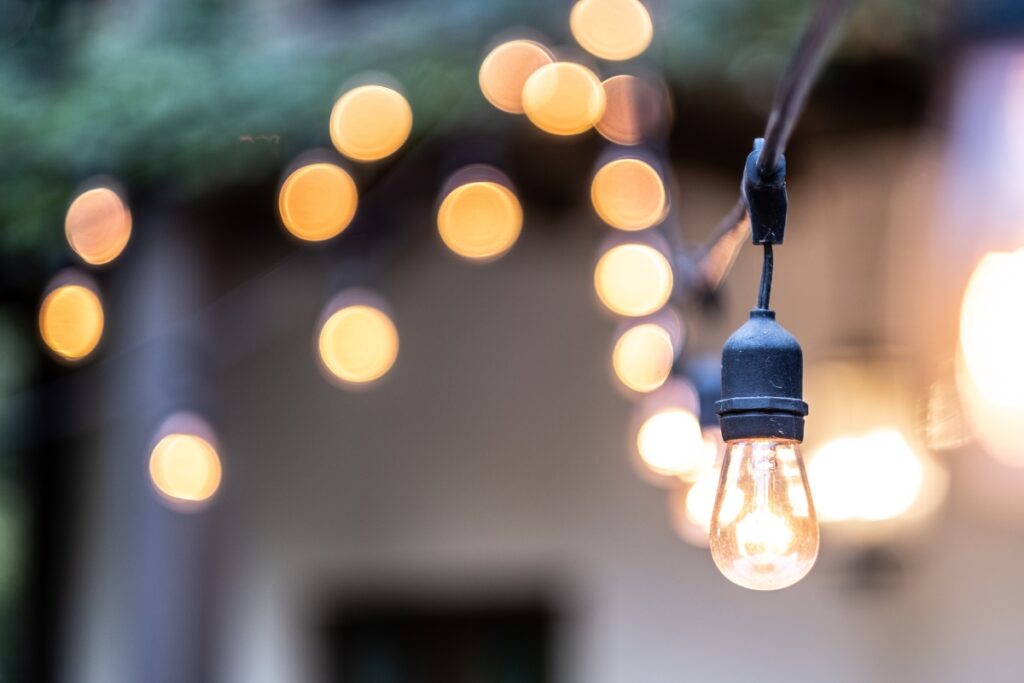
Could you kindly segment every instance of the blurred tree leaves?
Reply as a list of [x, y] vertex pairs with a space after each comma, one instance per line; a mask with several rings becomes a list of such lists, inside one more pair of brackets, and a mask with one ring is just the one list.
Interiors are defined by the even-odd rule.
[[[240, 180], [269, 177], [304, 147], [327, 145], [326, 119], [338, 91], [355, 75], [368, 70], [388, 72], [404, 86], [415, 111], [417, 136], [441, 121], [447, 129], [487, 126], [475, 79], [479, 59], [494, 37], [516, 27], [533, 27], [575, 55], [566, 22], [571, 3], [540, 0], [393, 0], [370, 2], [227, 3], [198, 0], [69, 3], [56, 0], [0, 0], [9, 20], [0, 24], [0, 251], [8, 257], [43, 256], [62, 247], [62, 214], [77, 183], [97, 173], [117, 175], [132, 191], [145, 190], [172, 204]], [[812, 5], [804, 0], [651, 0], [656, 29], [655, 43], [638, 62], [661, 72], [674, 84], [717, 82], [727, 89], [768, 82], [782, 64]], [[875, 0], [859, 10], [846, 51], [905, 50], [909, 59], [938, 30], [934, 3]], [[607, 64], [607, 74], [631, 66]]]

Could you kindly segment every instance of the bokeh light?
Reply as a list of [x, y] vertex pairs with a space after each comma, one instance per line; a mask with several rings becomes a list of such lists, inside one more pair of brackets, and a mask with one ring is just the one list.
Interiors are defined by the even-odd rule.
[[156, 489], [168, 502], [175, 503], [178, 509], [187, 509], [209, 500], [217, 491], [222, 481], [222, 470], [220, 458], [209, 437], [205, 437], [196, 432], [202, 430], [175, 430], [166, 428], [152, 450], [149, 461], [149, 471], [151, 482]]
[[531, 122], [542, 130], [557, 135], [572, 135], [581, 133], [593, 127], [603, 116], [606, 104], [604, 90], [597, 76], [585, 66], [570, 62], [556, 62], [537, 69], [527, 80], [522, 92], [522, 104], [524, 112]]
[[72, 280], [54, 287], [48, 292], [41, 303], [38, 321], [41, 338], [47, 347], [61, 359], [72, 362], [79, 361], [91, 354], [101, 340], [104, 328], [104, 312], [99, 296], [83, 277], [59, 276], [58, 280]]
[[974, 388], [989, 402], [1008, 407], [1015, 407], [1024, 418], [1024, 357], [1021, 351], [1021, 341], [1024, 337], [1024, 317], [1016, 313], [1024, 286], [1024, 248], [1012, 253], [992, 252], [982, 258], [969, 280], [962, 304], [960, 322], [960, 347], [964, 363]]
[[395, 363], [399, 349], [399, 339], [397, 329], [388, 314], [375, 302], [375, 298], [360, 291], [349, 290], [336, 297], [328, 307], [329, 312], [320, 328], [317, 340], [317, 346], [320, 362], [330, 377], [346, 385], [364, 385], [383, 377]]
[[625, 387], [638, 392], [649, 392], [661, 387], [668, 378], [675, 360], [677, 348], [669, 331], [663, 326], [653, 322], [639, 324], [628, 329], [616, 340], [612, 354], [612, 363], [614, 374]]
[[131, 236], [132, 224], [131, 214], [120, 194], [112, 188], [103, 186], [87, 190], [79, 194], [72, 202], [67, 211], [65, 219], [65, 236], [72, 250], [85, 262], [92, 265], [100, 265], [110, 263], [122, 253]]
[[330, 118], [330, 137], [336, 149], [349, 158], [359, 161], [372, 161], [382, 159], [396, 152], [405, 142], [411, 133], [413, 118], [412, 109], [403, 95], [396, 90], [382, 85], [370, 84], [354, 88], [342, 95], [334, 105]]
[[570, 17], [571, 32], [581, 47], [597, 57], [609, 60], [626, 60], [640, 55], [650, 44], [653, 34], [653, 23], [649, 12], [644, 4], [638, 0], [579, 0], [573, 7]]
[[607, 79], [602, 83], [606, 96], [606, 108], [604, 114], [595, 127], [601, 135], [614, 144], [631, 146], [660, 137], [667, 132], [671, 115], [671, 108], [668, 90], [664, 84], [626, 74], [620, 74]]
[[454, 178], [452, 189], [445, 195], [438, 210], [437, 221], [438, 230], [444, 244], [455, 254], [472, 261], [491, 261], [506, 253], [516, 242], [522, 229], [523, 215], [520, 203], [506, 178], [495, 169], [481, 166], [475, 166], [460, 170]]
[[693, 412], [683, 407], [674, 407], [661, 410], [646, 418], [642, 423], [637, 433], [637, 449], [644, 464], [656, 474], [667, 476], [675, 476], [690, 482], [711, 464], [708, 459], [709, 450], [705, 447], [698, 419]]
[[633, 317], [648, 315], [661, 309], [669, 300], [673, 287], [673, 273], [671, 265], [665, 255], [652, 245], [636, 242], [616, 245], [603, 253], [596, 264], [594, 276], [595, 291], [603, 305], [616, 314]]
[[805, 375], [805, 397], [815, 412], [814, 429], [809, 431], [805, 445], [807, 472], [819, 520], [829, 523], [833, 534], [855, 542], [876, 542], [902, 533], [927, 520], [944, 499], [948, 488], [948, 472], [927, 452], [918, 436], [923, 434], [921, 394], [914, 358], [901, 355], [896, 349], [860, 346], [833, 351], [833, 357], [810, 364]]
[[503, 43], [494, 48], [482, 62], [479, 73], [479, 85], [484, 96], [493, 106], [505, 112], [518, 114], [523, 113], [523, 90], [526, 82], [531, 75], [540, 68], [554, 62], [554, 57], [548, 49], [539, 43], [531, 40], [519, 39]]
[[358, 205], [358, 193], [353, 177], [343, 169], [331, 163], [314, 163], [299, 167], [287, 177], [280, 190], [278, 206], [281, 220], [288, 232], [301, 240], [315, 242], [327, 240], [341, 233], [353, 221]]
[[602, 220], [612, 227], [628, 231], [642, 230], [658, 224], [665, 218], [668, 208], [667, 194], [664, 183], [658, 171], [648, 163], [638, 158], [621, 158], [610, 161], [599, 168], [591, 183], [591, 200], [595, 210]]
[[[1016, 400], [992, 399], [992, 386], [980, 387], [969, 370], [962, 348], [957, 353], [955, 371], [956, 383], [964, 416], [972, 434], [983, 450], [1004, 466], [1024, 469], [1024, 407]], [[1020, 362], [1018, 357], [1004, 359], [1008, 363]], [[1005, 310], [1002, 315], [1014, 315]], [[1001, 390], [995, 393], [1001, 397]]]
[[909, 511], [921, 494], [925, 483], [925, 469], [922, 455], [914, 452], [904, 436], [896, 428], [881, 428], [863, 435], [837, 437], [816, 449], [810, 456], [807, 469], [809, 481], [814, 493], [815, 506], [819, 519], [824, 522], [865, 521], [879, 521], [895, 519]]
[[672, 496], [673, 525], [678, 534], [687, 542], [698, 547], [709, 547], [710, 524], [720, 475], [720, 468], [711, 467], [704, 470], [690, 486], [681, 489]]

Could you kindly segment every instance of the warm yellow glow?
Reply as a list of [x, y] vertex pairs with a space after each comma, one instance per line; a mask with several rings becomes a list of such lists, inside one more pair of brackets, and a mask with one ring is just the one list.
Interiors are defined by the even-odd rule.
[[708, 468], [700, 475], [688, 490], [685, 501], [685, 512], [686, 518], [689, 522], [703, 531], [706, 537], [709, 531], [720, 472], [717, 468]]
[[160, 493], [172, 500], [193, 503], [207, 500], [215, 494], [221, 482], [222, 474], [220, 459], [214, 447], [205, 439], [193, 434], [172, 433], [161, 438], [152, 451], [149, 462], [149, 470], [152, 483]]
[[818, 526], [797, 442], [760, 439], [730, 442], [725, 454], [710, 526], [710, 546], [716, 566], [730, 580], [744, 587], [757, 590], [773, 590], [786, 587], [800, 580], [810, 571], [817, 557], [819, 538]]
[[378, 379], [388, 372], [397, 358], [399, 347], [398, 333], [391, 319], [382, 311], [372, 306], [358, 304], [344, 307], [330, 315], [321, 329], [318, 340], [319, 355], [324, 366], [334, 377], [344, 382], [362, 384]]
[[1018, 311], [1021, 294], [1024, 290], [1024, 248], [1013, 252], [990, 252], [982, 258], [969, 280], [961, 307], [959, 348], [956, 377], [965, 415], [974, 435], [988, 453], [1009, 467], [1024, 467], [1024, 384], [1024, 355], [1021, 344], [1024, 334], [1024, 318]]
[[667, 213], [667, 200], [665, 187], [660, 175], [650, 164], [635, 158], [622, 158], [607, 163], [596, 172], [591, 187], [591, 201], [600, 218], [613, 227], [630, 231], [648, 228], [662, 221]]
[[611, 248], [601, 256], [596, 265], [594, 279], [596, 292], [601, 302], [614, 313], [627, 316], [641, 316], [654, 313], [668, 302], [673, 288], [673, 275], [672, 268], [666, 257], [654, 247], [637, 243], [628, 243]]
[[960, 345], [966, 368], [976, 389], [989, 401], [1007, 406], [1015, 406], [1024, 414], [1024, 355], [1021, 351], [1024, 338], [1024, 317], [1017, 312], [1024, 287], [1024, 248], [1012, 253], [991, 252], [981, 260], [970, 279], [963, 300], [960, 322]]
[[644, 4], [638, 0], [579, 0], [573, 8], [570, 17], [570, 26], [573, 36], [582, 47], [595, 56], [610, 60], [624, 60], [639, 56], [649, 45], [653, 35], [653, 26], [650, 14]]
[[607, 79], [602, 83], [606, 96], [606, 106], [605, 113], [595, 126], [598, 132], [609, 141], [621, 145], [636, 145], [664, 133], [667, 127], [670, 116], [668, 94], [663, 85], [658, 84], [630, 75], [620, 74]]
[[668, 408], [650, 416], [641, 425], [637, 435], [637, 449], [644, 464], [657, 474], [678, 477], [691, 481], [712, 464], [707, 460], [708, 452], [704, 445], [699, 422], [693, 413], [682, 408]]
[[405, 143], [411, 133], [413, 117], [411, 108], [405, 97], [395, 90], [381, 85], [364, 85], [350, 90], [340, 97], [332, 109], [330, 120], [330, 136], [335, 147], [345, 156], [358, 161], [372, 161], [384, 158], [394, 153]]
[[358, 203], [358, 194], [354, 180], [346, 171], [331, 163], [316, 163], [301, 167], [289, 175], [282, 186], [279, 195], [279, 210], [283, 225], [291, 234], [305, 241], [323, 241], [338, 235], [350, 224], [355, 215]]
[[876, 521], [893, 519], [907, 512], [921, 494], [924, 482], [924, 468], [920, 456], [914, 452], [901, 433], [895, 428], [882, 428], [863, 435], [836, 438], [818, 448], [808, 463], [808, 475], [815, 494], [817, 511], [821, 521]]
[[511, 113], [523, 113], [522, 95], [526, 81], [535, 71], [544, 66], [553, 63], [554, 59], [549, 50], [539, 43], [529, 40], [513, 40], [498, 45], [487, 56], [480, 67], [479, 82], [481, 90], [487, 100], [498, 109]]
[[675, 348], [670, 334], [665, 328], [655, 323], [644, 323], [626, 330], [615, 343], [612, 355], [612, 365], [616, 376], [627, 388], [640, 392], [649, 392], [663, 385], [670, 373], [675, 359]]
[[70, 361], [78, 361], [89, 355], [96, 347], [101, 339], [104, 327], [104, 314], [101, 302], [96, 294], [86, 286], [75, 284], [70, 284], [57, 287], [47, 294], [42, 303], [39, 314], [39, 327], [41, 336], [46, 346], [61, 358]]
[[526, 115], [534, 125], [547, 132], [558, 135], [572, 135], [584, 132], [594, 126], [602, 118], [605, 108], [605, 93], [601, 83], [593, 72], [580, 64], [565, 62], [556, 62], [537, 69], [527, 80], [522, 92], [522, 105]]
[[132, 226], [131, 214], [120, 196], [112, 188], [100, 187], [83, 192], [74, 199], [67, 211], [65, 219], [65, 234], [70, 247], [85, 262], [94, 265], [106, 264], [114, 260], [122, 253], [130, 238]]
[[962, 350], [957, 354], [956, 373], [956, 381], [965, 417], [975, 438], [987, 453], [1006, 466], [1017, 468], [1024, 468], [1024, 409], [1015, 402], [1003, 402], [991, 400], [988, 395], [977, 386], [967, 370]]
[[487, 181], [474, 181], [455, 187], [444, 199], [439, 210], [437, 220], [439, 233], [445, 245], [455, 253], [470, 260], [481, 261], [493, 260], [507, 252], [517, 241], [522, 227], [523, 215], [519, 201], [513, 192], [500, 183]]

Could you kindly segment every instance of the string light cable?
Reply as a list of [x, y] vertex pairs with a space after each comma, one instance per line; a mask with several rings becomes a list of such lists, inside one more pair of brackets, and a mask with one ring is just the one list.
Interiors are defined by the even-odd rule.
[[[767, 175], [778, 165], [830, 47], [855, 0], [822, 0], [818, 5], [779, 82], [756, 163], [761, 175]], [[751, 227], [746, 196], [741, 193], [735, 204], [713, 229], [705, 244], [685, 257], [697, 264], [687, 267], [698, 273], [704, 289], [709, 292], [717, 289], [727, 275]]]

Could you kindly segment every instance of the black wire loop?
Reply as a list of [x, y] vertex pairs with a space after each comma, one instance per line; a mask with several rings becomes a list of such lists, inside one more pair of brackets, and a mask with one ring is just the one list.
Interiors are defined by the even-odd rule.
[[[776, 168], [802, 111], [831, 41], [847, 12], [857, 0], [821, 0], [780, 79], [768, 121], [757, 165], [762, 174], [769, 175]], [[737, 204], [717, 226], [696, 256], [699, 272], [705, 273], [706, 285], [709, 289], [717, 288], [727, 273], [744, 241], [743, 237], [750, 226], [745, 199], [741, 196]]]

